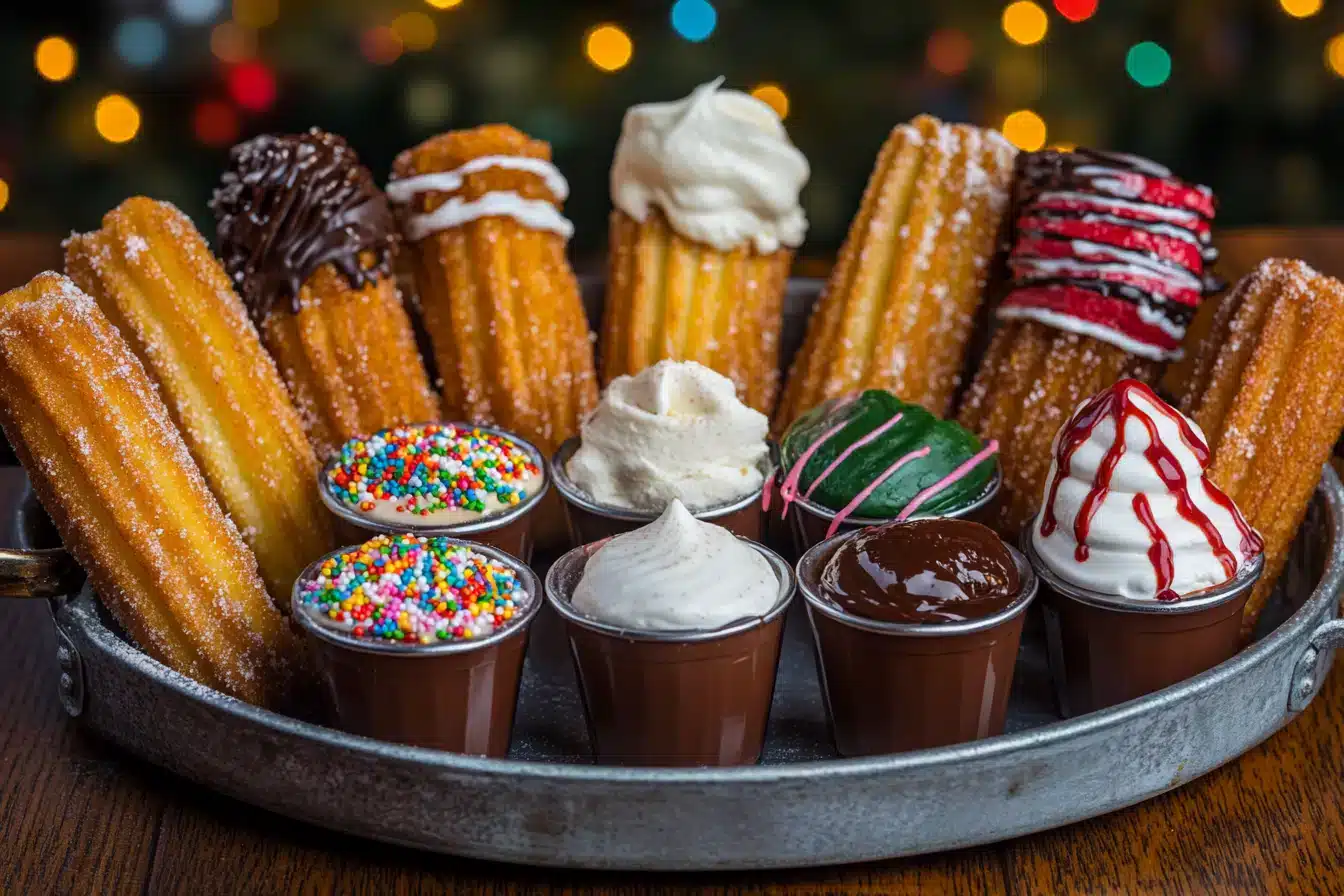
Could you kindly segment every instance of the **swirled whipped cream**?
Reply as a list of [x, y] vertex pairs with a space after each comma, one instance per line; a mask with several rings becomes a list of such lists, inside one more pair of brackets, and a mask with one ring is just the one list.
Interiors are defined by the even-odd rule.
[[1052, 467], [1041, 511], [1032, 526], [1031, 537], [1037, 556], [1062, 580], [1096, 594], [1126, 598], [1167, 601], [1227, 582], [1262, 551], [1262, 541], [1232, 501], [1205, 476], [1211, 454], [1198, 425], [1157, 397], [1147, 386], [1128, 378], [1082, 403], [1055, 438]]
[[748, 617], [765, 615], [780, 597], [780, 580], [765, 557], [722, 527], [695, 519], [681, 502], [674, 500], [657, 520], [637, 530], [614, 537], [591, 556], [570, 598], [574, 610], [601, 623], [632, 630], [711, 630]]
[[722, 78], [696, 88], [689, 97], [674, 102], [638, 104], [626, 111], [611, 173], [612, 200], [615, 206], [637, 221], [644, 221], [654, 206], [662, 210], [672, 227], [684, 237], [728, 251], [750, 241], [758, 253], [769, 254], [783, 246], [796, 247], [802, 244], [808, 226], [798, 196], [810, 173], [807, 160], [789, 139], [779, 117], [769, 105], [743, 92], [720, 89]]
[[572, 483], [598, 503], [659, 514], [675, 499], [697, 512], [742, 498], [761, 487], [767, 453], [768, 418], [738, 400], [732, 380], [695, 362], [662, 361], [634, 376], [619, 376], [609, 384], [597, 406], [580, 427], [580, 446], [564, 467]]

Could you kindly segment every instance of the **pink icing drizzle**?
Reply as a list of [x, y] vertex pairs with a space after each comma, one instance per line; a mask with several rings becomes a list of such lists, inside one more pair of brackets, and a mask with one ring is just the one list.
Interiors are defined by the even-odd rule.
[[820, 474], [804, 494], [804, 498], [809, 499], [818, 486], [841, 464], [858, 449], [873, 441], [899, 422], [903, 418], [903, 413], [898, 413], [890, 419], [853, 443], [839, 454]]
[[997, 440], [991, 439], [982, 450], [959, 466], [939, 481], [919, 492], [906, 506], [897, 517], [897, 521], [904, 521], [929, 499], [966, 476], [977, 465], [997, 453], [999, 446]]
[[841, 510], [833, 518], [826, 532], [826, 538], [832, 537], [846, 518], [852, 514], [880, 485], [907, 463], [926, 456], [931, 453], [931, 448], [927, 445], [900, 458], [884, 471], [872, 482], [862, 490]]

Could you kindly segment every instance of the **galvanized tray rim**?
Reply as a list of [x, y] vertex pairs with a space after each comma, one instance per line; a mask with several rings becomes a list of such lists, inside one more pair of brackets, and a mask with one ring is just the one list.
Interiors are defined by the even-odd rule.
[[[1271, 633], [1217, 667], [1170, 688], [1105, 711], [962, 745], [865, 758], [813, 760], [777, 765], [697, 769], [643, 768], [474, 757], [374, 740], [268, 711], [213, 691], [211, 705], [242, 720], [396, 763], [412, 762], [455, 771], [576, 783], [589, 782], [610, 785], [722, 786], [805, 781], [822, 772], [831, 779], [925, 770], [948, 763], [988, 759], [1107, 731], [1160, 708], [1185, 701], [1272, 658], [1284, 642], [1300, 637], [1307, 627], [1315, 628], [1324, 606], [1337, 600], [1344, 577], [1344, 559], [1334, 551], [1311, 596]], [[127, 660], [136, 670], [192, 700], [199, 701], [203, 686], [134, 649]], [[104, 648], [125, 643], [104, 625], [94, 610], [92, 593], [86, 584], [78, 599], [67, 604], [60, 612], [74, 615], [92, 642]], [[1332, 541], [1339, 539], [1344, 518], [1344, 485], [1331, 467], [1326, 464], [1318, 490], [1325, 498]]]

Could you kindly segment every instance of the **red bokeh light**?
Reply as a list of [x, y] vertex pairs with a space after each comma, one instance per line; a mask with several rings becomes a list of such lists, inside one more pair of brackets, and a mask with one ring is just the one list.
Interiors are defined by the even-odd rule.
[[362, 34], [360, 41], [361, 52], [369, 62], [379, 65], [389, 65], [396, 61], [402, 54], [404, 47], [401, 37], [391, 28], [386, 26], [378, 26], [369, 29]]
[[229, 104], [218, 101], [202, 101], [196, 108], [193, 119], [193, 130], [198, 141], [209, 146], [227, 146], [235, 142], [239, 135], [240, 127], [237, 113]]
[[929, 38], [926, 49], [926, 59], [928, 64], [934, 71], [947, 76], [955, 76], [964, 73], [968, 68], [973, 50], [972, 44], [968, 36], [961, 31], [951, 28], [944, 28], [933, 33]]
[[249, 111], [258, 112], [264, 111], [272, 106], [276, 98], [277, 88], [274, 75], [266, 65], [260, 62], [252, 61], [233, 66], [228, 72], [227, 81], [229, 94], [237, 105]]
[[1098, 7], [1098, 0], [1054, 0], [1054, 7], [1065, 18], [1073, 22], [1081, 22], [1094, 15]]

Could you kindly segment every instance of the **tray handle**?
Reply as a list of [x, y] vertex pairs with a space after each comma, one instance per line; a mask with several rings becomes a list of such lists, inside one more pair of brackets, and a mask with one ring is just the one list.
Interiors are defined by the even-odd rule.
[[1295, 666], [1289, 693], [1288, 709], [1290, 713], [1300, 712], [1306, 708], [1318, 691], [1326, 672], [1326, 666], [1333, 650], [1344, 647], [1344, 619], [1331, 619], [1318, 627], [1312, 634], [1307, 645]]
[[0, 548], [0, 598], [31, 598], [54, 599], [67, 596], [78, 590], [83, 577], [83, 572], [70, 554], [62, 548], [36, 549]]

